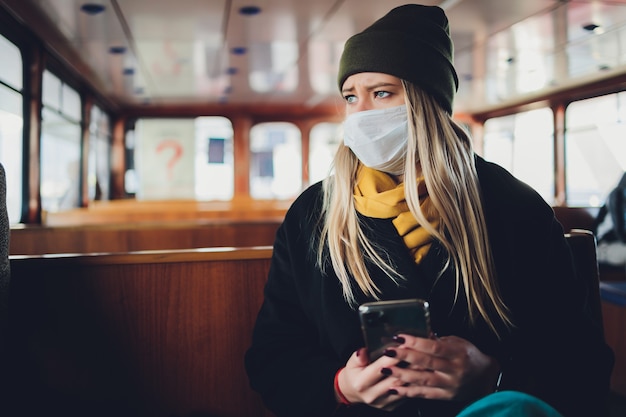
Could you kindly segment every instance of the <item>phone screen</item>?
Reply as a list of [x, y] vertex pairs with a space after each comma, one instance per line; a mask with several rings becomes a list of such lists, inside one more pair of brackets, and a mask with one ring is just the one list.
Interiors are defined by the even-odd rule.
[[396, 335], [402, 333], [420, 337], [430, 337], [430, 325], [429, 306], [426, 301], [419, 299], [406, 299], [402, 300], [383, 301], [366, 303], [359, 307], [360, 320], [366, 346], [368, 350], [370, 361], [374, 361], [382, 355], [385, 349], [399, 345], [392, 339]]

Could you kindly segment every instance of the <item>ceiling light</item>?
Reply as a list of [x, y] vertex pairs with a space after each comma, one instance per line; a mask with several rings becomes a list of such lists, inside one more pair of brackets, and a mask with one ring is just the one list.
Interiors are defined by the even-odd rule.
[[592, 32], [596, 31], [600, 26], [595, 24], [596, 23], [589, 23], [587, 24], [582, 26], [584, 30]]
[[122, 54], [126, 52], [126, 47], [122, 46], [113, 46], [109, 48], [109, 53], [114, 54]]
[[100, 4], [92, 3], [84, 3], [80, 8], [80, 10], [87, 14], [92, 15], [96, 15], [103, 12], [105, 10], [105, 6]]
[[250, 16], [256, 15], [260, 13], [261, 11], [260, 7], [256, 6], [244, 6], [239, 9], [239, 13], [243, 15]]

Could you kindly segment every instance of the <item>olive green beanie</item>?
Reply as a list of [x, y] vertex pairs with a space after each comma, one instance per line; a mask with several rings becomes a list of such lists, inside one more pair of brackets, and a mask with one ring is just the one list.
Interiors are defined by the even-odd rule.
[[443, 10], [436, 6], [428, 6], [413, 4], [407, 4], [393, 9], [366, 29], [347, 40], [340, 61], [338, 77], [340, 91], [346, 79], [353, 74], [364, 72], [379, 72], [389, 74], [411, 82], [432, 95], [448, 113], [452, 114], [454, 95], [458, 88], [458, 78], [453, 65], [453, 45], [450, 37], [448, 20]]

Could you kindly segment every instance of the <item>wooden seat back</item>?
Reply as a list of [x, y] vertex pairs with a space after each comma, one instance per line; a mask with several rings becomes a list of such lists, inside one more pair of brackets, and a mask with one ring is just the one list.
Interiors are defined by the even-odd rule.
[[596, 324], [598, 329], [603, 333], [603, 321], [599, 285], [599, 273], [596, 249], [596, 240], [594, 235], [591, 231], [583, 229], [572, 229], [565, 236], [572, 253], [575, 268], [579, 278], [586, 285], [587, 293], [585, 307]]
[[562, 225], [565, 233], [569, 233], [572, 229], [593, 230], [596, 215], [598, 210], [597, 208], [577, 207], [554, 206], [553, 210], [557, 219]]
[[[41, 256], [11, 256], [12, 283], [11, 292], [11, 332], [13, 397], [21, 415], [31, 416], [59, 412], [66, 416], [102, 415], [172, 417], [195, 416], [270, 417], [259, 397], [250, 389], [243, 365], [243, 356], [249, 344], [256, 316], [263, 300], [263, 290], [270, 264], [271, 247], [253, 248], [221, 248], [105, 254], [57, 254]], [[601, 322], [594, 236], [587, 231], [572, 231], [567, 237], [579, 272], [589, 284], [589, 308]]]
[[204, 221], [150, 222], [70, 226], [14, 226], [11, 231], [10, 254], [15, 255], [34, 255], [54, 253], [88, 253], [129, 252], [151, 250], [203, 248], [206, 247], [234, 247], [269, 246], [273, 244], [276, 232], [282, 220], [277, 219], [259, 220], [216, 220]]
[[19, 408], [17, 415], [36, 416], [56, 413], [66, 416], [204, 416], [259, 417], [270, 416], [255, 393], [249, 387], [243, 364], [243, 355], [249, 345], [254, 321], [261, 304], [272, 251], [270, 247], [257, 248], [221, 248], [174, 251], [149, 251], [140, 253], [27, 256], [11, 256], [13, 283], [11, 297], [13, 405]]

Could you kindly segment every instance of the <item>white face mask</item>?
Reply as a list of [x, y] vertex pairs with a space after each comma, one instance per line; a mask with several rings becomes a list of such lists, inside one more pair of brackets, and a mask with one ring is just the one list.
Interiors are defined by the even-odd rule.
[[402, 105], [397, 107], [357, 112], [348, 116], [344, 122], [344, 142], [365, 166], [394, 175], [398, 175], [404, 172], [404, 163], [406, 152], [406, 146], [408, 138], [408, 122], [406, 106]]

